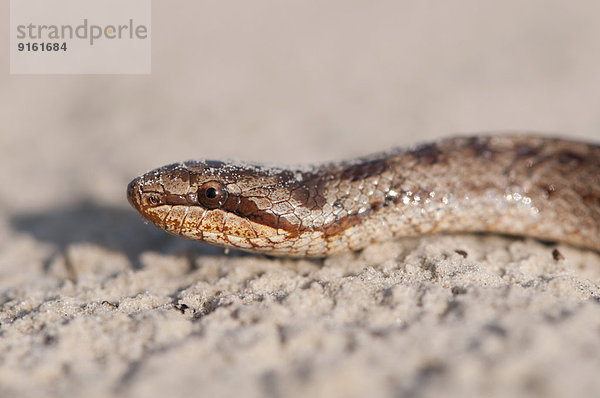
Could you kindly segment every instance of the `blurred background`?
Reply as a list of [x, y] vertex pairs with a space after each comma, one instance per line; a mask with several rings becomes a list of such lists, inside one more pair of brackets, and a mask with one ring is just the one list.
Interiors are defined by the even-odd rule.
[[[8, 28], [0, 30], [0, 206], [0, 396], [26, 396], [110, 396], [223, 395], [280, 396], [334, 396], [341, 391], [360, 396], [419, 396], [420, 391], [459, 396], [584, 396], [598, 390], [598, 255], [561, 246], [565, 261], [552, 260], [551, 249], [533, 241], [492, 237], [443, 237], [405, 245], [395, 243], [323, 262], [222, 254], [221, 250], [173, 237], [143, 222], [124, 197], [127, 183], [141, 172], [173, 162], [197, 158], [234, 158], [266, 162], [297, 163], [342, 159], [458, 134], [509, 131], [535, 132], [600, 143], [600, 2], [556, 0], [355, 1], [348, 0], [153, 1], [151, 75], [9, 75]], [[8, 26], [9, 1], [0, 4], [0, 16]]]
[[[354, 1], [258, 0], [250, 2], [185, 1], [152, 3], [152, 75], [52, 75], [8, 75], [8, 48], [1, 52], [3, 71], [0, 77], [0, 207], [4, 213], [35, 211], [87, 201], [126, 208], [125, 187], [130, 179], [143, 171], [174, 161], [196, 158], [227, 158], [294, 163], [340, 159], [454, 134], [511, 130], [550, 133], [580, 139], [600, 141], [600, 2], [592, 1], [535, 0], [531, 1]], [[3, 2], [0, 10], [6, 22], [10, 4]], [[3, 45], [8, 45], [8, 30], [0, 30]]]

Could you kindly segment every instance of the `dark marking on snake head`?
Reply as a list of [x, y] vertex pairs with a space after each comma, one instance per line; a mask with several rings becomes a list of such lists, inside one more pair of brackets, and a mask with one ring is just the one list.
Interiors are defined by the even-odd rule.
[[324, 193], [327, 192], [327, 180], [322, 178], [322, 179], [317, 180], [315, 186], [309, 190], [310, 195], [310, 199], [314, 202], [314, 206], [308, 206], [313, 210], [323, 207], [327, 202], [324, 196]]
[[305, 187], [301, 186], [297, 186], [299, 187], [293, 189], [291, 194], [291, 198], [295, 201], [296, 201], [304, 205], [307, 203], [309, 196], [309, 190]]
[[288, 187], [291, 204], [302, 206], [311, 210], [322, 208], [326, 203], [323, 193], [327, 192], [327, 179], [320, 175], [307, 173], [304, 176], [302, 183], [295, 181], [291, 182]]
[[[301, 221], [300, 224], [291, 222], [290, 220], [291, 218], [296, 216], [290, 215], [284, 215], [282, 216], [277, 216], [277, 220], [276, 223], [275, 228], [280, 229], [281, 229], [292, 234], [297, 234], [301, 228]], [[265, 225], [267, 224], [262, 224]]]
[[232, 194], [230, 193], [221, 208], [226, 211], [234, 213], [237, 213], [241, 202], [241, 197], [237, 194]]
[[279, 228], [279, 217], [273, 213], [269, 211], [262, 211], [264, 212], [250, 214], [250, 215], [246, 216], [248, 219], [259, 224], [273, 228]]
[[239, 197], [239, 203], [235, 211], [236, 214], [243, 217], [247, 217], [259, 213], [259, 209], [254, 200], [244, 197]]
[[276, 176], [277, 184], [279, 186], [286, 186], [293, 185], [298, 183], [298, 175], [301, 175], [304, 180], [305, 177], [302, 172], [298, 171], [294, 171], [285, 169], [281, 169]]

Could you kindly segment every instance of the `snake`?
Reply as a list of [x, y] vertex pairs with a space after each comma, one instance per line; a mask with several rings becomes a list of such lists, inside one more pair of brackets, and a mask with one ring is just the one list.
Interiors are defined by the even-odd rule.
[[373, 243], [403, 237], [412, 237], [437, 233], [487, 233], [530, 238], [600, 251], [600, 145], [559, 138], [531, 135], [507, 135], [497, 134], [453, 137], [405, 148], [398, 148], [352, 160], [288, 167], [248, 162], [197, 160], [175, 163], [152, 170], [134, 179], [127, 187], [128, 200], [144, 219], [172, 234], [225, 247], [278, 256], [305, 257], [324, 257], [362, 249]]

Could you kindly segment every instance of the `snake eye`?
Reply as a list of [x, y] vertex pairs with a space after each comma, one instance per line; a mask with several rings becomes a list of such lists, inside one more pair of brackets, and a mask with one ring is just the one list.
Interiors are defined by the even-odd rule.
[[227, 199], [227, 190], [222, 184], [217, 181], [208, 181], [201, 185], [198, 189], [198, 202], [203, 206], [209, 209], [219, 208]]
[[205, 190], [205, 194], [208, 199], [213, 199], [217, 197], [218, 196], [218, 192], [216, 188], [212, 187], [210, 187]]

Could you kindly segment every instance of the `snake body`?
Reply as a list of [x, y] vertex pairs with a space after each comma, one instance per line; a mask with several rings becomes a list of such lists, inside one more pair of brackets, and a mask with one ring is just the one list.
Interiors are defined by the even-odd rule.
[[600, 146], [560, 139], [526, 136], [478, 136], [452, 138], [407, 149], [398, 149], [350, 161], [293, 168], [271, 167], [262, 165], [213, 161], [191, 161], [163, 166], [134, 179], [128, 186], [128, 199], [144, 218], [173, 234], [222, 246], [275, 255], [321, 257], [363, 248], [371, 243], [397, 237], [437, 233], [484, 232], [533, 237], [600, 251]]

